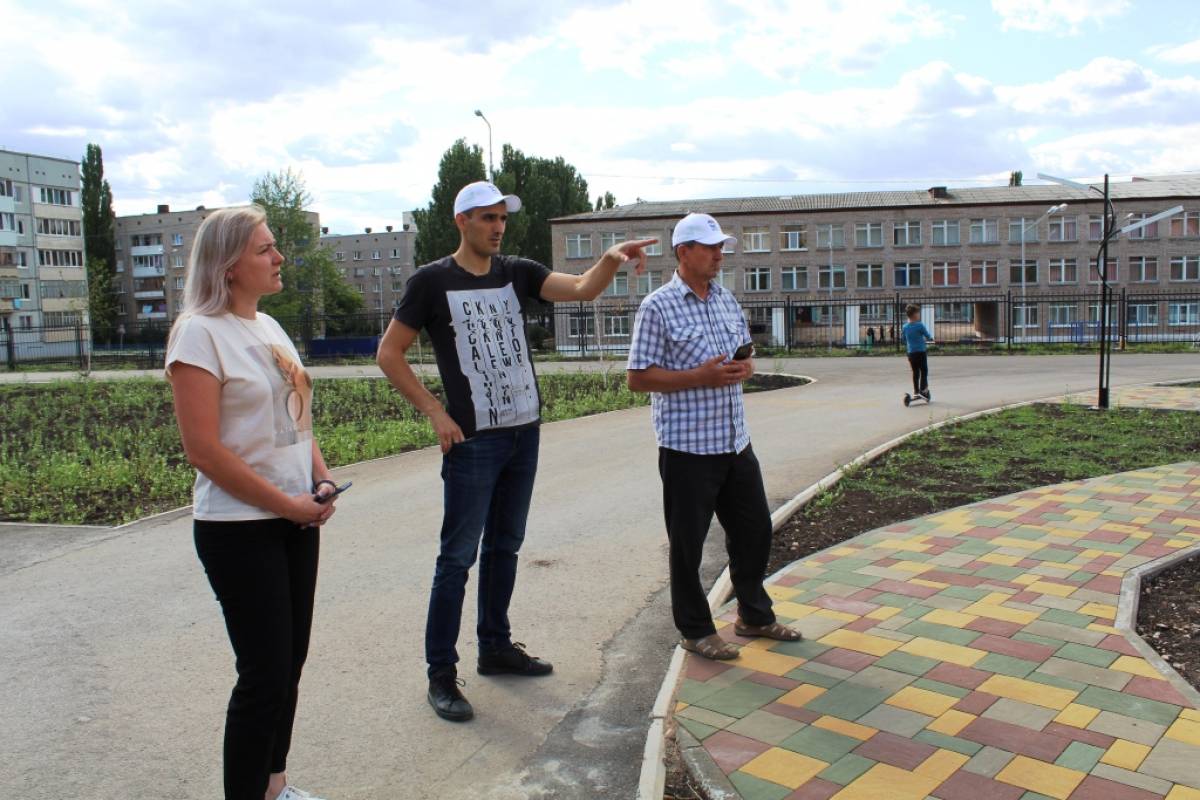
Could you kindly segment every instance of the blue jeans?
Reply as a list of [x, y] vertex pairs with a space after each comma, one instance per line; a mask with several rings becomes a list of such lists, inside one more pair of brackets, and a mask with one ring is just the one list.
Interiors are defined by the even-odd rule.
[[444, 516], [426, 626], [426, 656], [430, 674], [460, 661], [456, 650], [468, 573], [478, 557], [480, 561], [477, 632], [480, 652], [498, 652], [511, 646], [511, 633], [507, 613], [515, 582], [519, 549], [523, 541], [538, 459], [540, 431], [537, 426], [523, 428], [483, 432], [453, 447], [443, 458]]

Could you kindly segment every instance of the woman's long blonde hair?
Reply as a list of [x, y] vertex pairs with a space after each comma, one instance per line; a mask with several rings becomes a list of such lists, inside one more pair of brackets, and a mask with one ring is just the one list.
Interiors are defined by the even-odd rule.
[[172, 342], [182, 321], [194, 315], [210, 316], [225, 313], [229, 308], [231, 297], [227, 274], [240, 258], [257, 227], [266, 221], [266, 211], [259, 205], [217, 209], [204, 219], [197, 232], [188, 261], [182, 308], [172, 328], [170, 339]]

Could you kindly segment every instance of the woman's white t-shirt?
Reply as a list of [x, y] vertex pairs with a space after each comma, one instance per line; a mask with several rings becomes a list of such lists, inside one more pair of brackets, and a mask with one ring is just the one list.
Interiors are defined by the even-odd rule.
[[[173, 363], [181, 362], [207, 370], [220, 381], [220, 442], [245, 461], [256, 472], [290, 496], [312, 491], [312, 380], [302, 366], [298, 352], [282, 328], [269, 315], [258, 313], [254, 321], [228, 313], [211, 316], [193, 315], [177, 322], [178, 329], [166, 355], [166, 372], [169, 377]], [[193, 494], [194, 518], [201, 520], [224, 521], [274, 518], [278, 515], [241, 501], [212, 482], [209, 477], [197, 471]]]

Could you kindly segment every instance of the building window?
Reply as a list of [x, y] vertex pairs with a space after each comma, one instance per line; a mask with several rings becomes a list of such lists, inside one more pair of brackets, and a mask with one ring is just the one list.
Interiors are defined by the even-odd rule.
[[894, 264], [894, 284], [896, 288], [907, 288], [918, 287], [922, 285], [921, 274], [921, 265], [918, 263], [905, 263], [902, 262]]
[[959, 273], [959, 262], [934, 262], [932, 265], [932, 285], [935, 287], [945, 287], [958, 286], [960, 278]]
[[883, 246], [882, 231], [882, 223], [857, 223], [855, 227], [855, 244], [856, 248], [877, 248]]
[[972, 219], [970, 223], [970, 237], [969, 242], [972, 244], [994, 244], [999, 242], [999, 223], [997, 219]]
[[745, 269], [745, 290], [748, 292], [765, 292], [771, 290], [771, 268], [767, 267], [754, 267]]
[[600, 248], [602, 253], [607, 251], [610, 248], [626, 241], [626, 237], [624, 233], [612, 232], [600, 232]]
[[391, 283], [391, 290], [394, 292], [402, 292], [404, 284], [402, 280], [393, 280]]
[[79, 325], [81, 321], [79, 312], [59, 312], [43, 312], [43, 327], [48, 328], [58, 328], [71, 327]]
[[345, 259], [345, 253], [341, 251], [336, 251], [334, 254], [334, 260], [337, 262], [343, 262]]
[[74, 193], [68, 190], [45, 187], [39, 187], [39, 197], [42, 204], [66, 206], [70, 206], [74, 205]]
[[371, 273], [373, 277], [380, 277], [381, 273], [381, 271], [379, 267], [375, 267], [373, 268], [372, 269], [372, 273]]
[[123, 259], [117, 259], [116, 261], [115, 272], [120, 273], [124, 273], [124, 263]]
[[353, 251], [351, 256], [353, 261], [362, 261], [362, 251]]
[[1009, 230], [1008, 239], [1010, 243], [1019, 244], [1022, 240], [1022, 231], [1024, 231], [1024, 240], [1026, 243], [1037, 242], [1039, 238], [1037, 226], [1033, 224], [1036, 220], [1022, 217], [1009, 220]]
[[862, 289], [876, 289], [883, 288], [884, 283], [883, 278], [883, 264], [858, 264], [856, 267], [856, 287]]
[[366, 274], [366, 269], [361, 267], [356, 267], [353, 271], [353, 276], [357, 278], [358, 277], [364, 277]]
[[1136, 282], [1158, 282], [1158, 277], [1157, 271], [1158, 267], [1158, 257], [1140, 256], [1130, 258], [1130, 280]]
[[789, 267], [783, 267], [781, 271], [781, 290], [786, 291], [800, 291], [808, 289], [808, 274], [807, 267], [801, 266], [793, 266]]
[[1171, 258], [1170, 267], [1170, 281], [1196, 281], [1200, 280], [1200, 257], [1196, 256], [1180, 256]]
[[183, 236], [179, 233], [175, 233], [172, 237], [172, 246], [179, 247], [183, 245]]
[[1200, 303], [1170, 303], [1168, 307], [1168, 324], [1173, 326], [1184, 325], [1200, 325]]
[[1023, 305], [1013, 305], [1013, 327], [1026, 329], [1039, 327], [1038, 316], [1038, 306], [1033, 304]]
[[893, 224], [893, 244], [896, 246], [919, 246], [921, 243], [921, 223], [918, 221], [908, 221]]
[[162, 241], [161, 234], [135, 234], [130, 237], [131, 247], [143, 247], [162, 246]]
[[937, 320], [945, 322], [952, 322], [969, 323], [974, 320], [974, 307], [972, 303], [942, 303], [936, 304], [937, 314]]
[[971, 262], [971, 269], [970, 278], [972, 286], [994, 286], [998, 285], [998, 262], [993, 260], [977, 260]]
[[590, 234], [568, 234], [566, 237], [566, 256], [568, 259], [577, 258], [592, 258], [592, 242]]
[[175, 290], [183, 290], [185, 287], [185, 278], [181, 276], [174, 278], [174, 286]]
[[1069, 327], [1075, 323], [1077, 315], [1077, 305], [1073, 304], [1050, 304], [1048, 313], [1049, 321], [1049, 327], [1054, 328]]
[[1159, 325], [1159, 307], [1157, 303], [1148, 303], [1144, 304], [1130, 304], [1128, 308], [1128, 316], [1129, 324], [1136, 327], [1155, 326]]
[[628, 314], [609, 314], [605, 316], [605, 332], [607, 337], [626, 337], [630, 336], [630, 319]]
[[570, 338], [594, 337], [595, 333], [594, 315], [586, 314], [574, 314], [569, 318], [568, 333]]
[[935, 220], [932, 225], [932, 244], [936, 246], [948, 246], [960, 244], [960, 225], [958, 220]]
[[176, 268], [183, 268], [185, 265], [185, 258], [181, 255], [175, 255], [173, 258], [173, 266]]
[[371, 260], [381, 260], [381, 251], [377, 250], [372, 251]]
[[1049, 282], [1052, 284], [1075, 284], [1078, 280], [1076, 259], [1072, 258], [1058, 258], [1049, 260]]
[[643, 251], [647, 257], [656, 256], [660, 256], [663, 254], [661, 233], [645, 232], [639, 232], [634, 237], [640, 240], [651, 239], [656, 239], [654, 243], [646, 246]]
[[661, 286], [662, 282], [662, 272], [657, 270], [648, 270], [637, 276], [637, 282], [638, 294], [643, 296], [649, 294]]
[[769, 227], [765, 226], [757, 226], [753, 227], [744, 227], [742, 233], [742, 247], [744, 253], [753, 253], [770, 252], [769, 234]]
[[840, 224], [822, 224], [816, 226], [817, 240], [817, 249], [844, 248], [845, 244], [844, 235], [844, 226]]
[[[1117, 258], [1109, 258], [1106, 262], [1107, 281], [1111, 283], [1118, 280]], [[1089, 283], [1100, 283], [1100, 275], [1098, 269], [1098, 260], [1093, 258], [1089, 260]]]
[[726, 290], [732, 292], [736, 290], [736, 269], [731, 267], [723, 268], [719, 271], [718, 280], [719, 285]]
[[[1138, 239], [1136, 240], [1158, 238], [1158, 223], [1157, 221], [1138, 229], [1130, 232], [1125, 236], [1129, 239]], [[1149, 213], [1144, 212], [1140, 213], [1135, 213], [1130, 215], [1128, 223], [1131, 224], [1144, 220], [1153, 215]]]
[[1170, 235], [1173, 237], [1193, 237], [1200, 236], [1200, 211], [1186, 211], [1175, 216], [1170, 219]]
[[824, 265], [818, 268], [818, 289], [826, 291], [833, 290], [844, 290], [846, 287], [846, 274], [844, 265], [836, 265]]
[[1023, 262], [1017, 258], [1010, 261], [1010, 275], [1009, 282], [1014, 285], [1036, 285], [1038, 282], [1038, 261], [1035, 259], [1028, 259]]
[[13, 197], [13, 182], [9, 179], [0, 179], [0, 197]]
[[[15, 231], [16, 227], [16, 219], [14, 213], [0, 213], [0, 231]], [[40, 223], [43, 220], [39, 220]]]
[[83, 267], [83, 255], [81, 251], [72, 250], [38, 249], [38, 266], [65, 267]]
[[1075, 216], [1062, 216], [1051, 216], [1048, 221], [1048, 240], [1051, 242], [1072, 242], [1077, 241], [1077, 221]]
[[402, 258], [400, 249], [396, 248], [392, 248], [390, 252], [390, 259], [398, 259]]
[[806, 226], [801, 224], [781, 226], [780, 237], [780, 251], [803, 251], [807, 249]]
[[612, 281], [605, 290], [604, 294], [610, 296], [627, 296], [629, 293], [628, 274], [624, 271], [618, 271], [615, 275]]
[[1089, 241], [1098, 241], [1102, 238], [1103, 224], [1103, 220], [1101, 215], [1090, 215], [1088, 225], [1088, 237]]
[[[82, 235], [81, 222], [77, 220], [70, 220], [43, 218], [36, 218], [36, 230], [39, 234], [51, 236], [65, 236], [78, 237]], [[0, 230], [5, 229], [3, 217], [8, 216], [11, 223], [7, 229], [12, 230], [15, 226], [11, 224], [14, 215], [0, 215]]]

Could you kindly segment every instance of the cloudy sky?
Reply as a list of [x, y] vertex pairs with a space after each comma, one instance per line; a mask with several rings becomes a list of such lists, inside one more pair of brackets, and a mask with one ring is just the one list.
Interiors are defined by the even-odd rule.
[[532, 154], [564, 157], [582, 170], [594, 195], [612, 190], [620, 201], [1003, 182], [1011, 169], [1079, 177], [1200, 170], [1200, 20], [1192, 0], [630, 0], [513, 0], [489, 4], [454, 0], [237, 2], [0, 0], [0, 12], [12, 46], [0, 64], [0, 148], [79, 159], [87, 142], [101, 143], [119, 214], [142, 213], [163, 202], [181, 207], [243, 203], [256, 176], [290, 166], [303, 172], [324, 223], [338, 233], [398, 222], [402, 211], [427, 203], [440, 155], [459, 136], [487, 148], [487, 129], [472, 111], [481, 107], [494, 126], [496, 155], [506, 141]]

